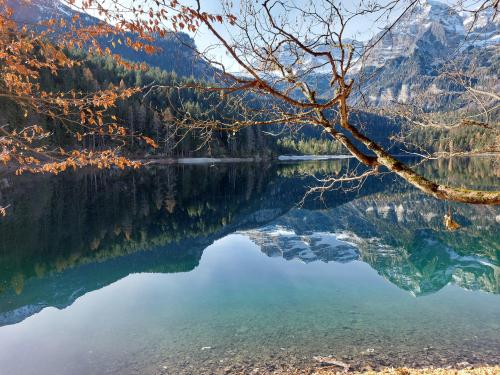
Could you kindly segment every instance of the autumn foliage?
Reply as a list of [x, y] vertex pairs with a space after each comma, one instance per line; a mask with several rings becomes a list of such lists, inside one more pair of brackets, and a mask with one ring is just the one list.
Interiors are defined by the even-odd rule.
[[[208, 53], [194, 51], [200, 58], [213, 67], [217, 77], [208, 83], [196, 82], [176, 88], [220, 95], [221, 102], [231, 99], [233, 109], [240, 117], [196, 119], [187, 110], [178, 124], [197, 130], [208, 139], [215, 132], [235, 133], [249, 127], [313, 125], [329, 135], [329, 139], [340, 144], [369, 169], [365, 173], [327, 180], [319, 190], [329, 189], [334, 184], [355, 180], [362, 181], [370, 175], [377, 175], [384, 168], [398, 175], [419, 189], [436, 198], [471, 203], [500, 204], [500, 192], [479, 191], [447, 186], [428, 180], [413, 168], [394, 157], [385, 146], [374, 141], [352, 120], [356, 114], [354, 90], [357, 85], [353, 73], [356, 63], [364, 59], [355, 57], [355, 47], [344, 35], [350, 20], [381, 12], [388, 16], [400, 2], [362, 4], [350, 15], [340, 2], [323, 1], [317, 9], [314, 1], [310, 10], [300, 8], [291, 3], [267, 0], [262, 2], [241, 1], [238, 19], [231, 14], [232, 6], [224, 7], [223, 15], [205, 13], [201, 8], [201, 0], [188, 2], [191, 6], [184, 5], [175, 0], [82, 0], [60, 0], [75, 11], [71, 19], [55, 18], [34, 23], [22, 22], [9, 5], [11, 0], [0, 0], [0, 98], [11, 102], [27, 121], [0, 124], [0, 162], [15, 166], [18, 174], [26, 171], [58, 173], [67, 169], [91, 166], [100, 168], [117, 167], [138, 167], [140, 163], [130, 159], [122, 152], [125, 145], [136, 140], [154, 148], [158, 146], [153, 139], [124, 126], [123, 121], [113, 115], [113, 108], [134, 96], [147, 95], [151, 87], [113, 85], [93, 90], [46, 90], [40, 81], [43, 74], [57, 76], [84, 63], [85, 59], [104, 56], [129, 70], [148, 69], [142, 64], [135, 64], [125, 60], [117, 51], [121, 47], [148, 54], [159, 53], [154, 41], [174, 31], [196, 32], [202, 26], [213, 38], [215, 47], [221, 48], [243, 74], [231, 74], [224, 64], [211, 59]], [[45, 116], [74, 140], [71, 147], [62, 148], [49, 141], [54, 133], [37, 122], [38, 116]], [[329, 69], [328, 80], [321, 76], [329, 88], [327, 95], [319, 96], [308, 80], [314, 70]], [[416, 5], [417, 1], [409, 3], [386, 32]], [[99, 148], [88, 147], [88, 139], [106, 139]], [[227, 35], [217, 26], [222, 23], [234, 31]], [[297, 18], [308, 26], [298, 30], [293, 20]], [[248, 106], [249, 98], [258, 98], [260, 105]], [[291, 58], [283, 60], [283, 52], [291, 53]], [[309, 67], [308, 60], [320, 62]], [[92, 15], [92, 21], [83, 16]]]
[[[19, 123], [0, 123], [0, 162], [15, 167], [18, 174], [28, 171], [58, 173], [67, 169], [88, 166], [103, 168], [114, 166], [121, 168], [138, 166], [139, 162], [120, 156], [120, 149], [132, 136], [154, 148], [158, 146], [150, 137], [130, 133], [117, 117], [108, 113], [117, 103], [140, 93], [142, 87], [109, 87], [104, 90], [85, 92], [74, 90], [52, 92], [45, 91], [40, 83], [40, 76], [44, 72], [57, 77], [67, 70], [81, 65], [82, 61], [72, 57], [71, 50], [83, 51], [86, 57], [107, 55], [128, 69], [145, 69], [140, 65], [131, 63], [112, 53], [110, 47], [119, 44], [148, 53], [154, 53], [155, 49], [148, 42], [152, 40], [151, 33], [164, 34], [157, 25], [160, 18], [165, 18], [164, 11], [157, 13], [157, 22], [131, 22], [124, 19], [121, 11], [105, 11], [99, 3], [87, 1], [80, 4], [79, 11], [96, 10], [106, 22], [82, 23], [77, 12], [70, 22], [62, 18], [46, 20], [33, 24], [21, 22], [7, 0], [0, 0], [0, 97], [10, 102], [26, 120]], [[30, 119], [40, 115], [51, 120], [74, 138], [76, 146], [71, 150], [49, 145], [52, 133]], [[86, 150], [82, 143], [87, 138], [95, 135], [107, 137], [114, 146], [104, 150]], [[196, 27], [189, 23], [187, 18], [178, 13], [172, 20], [174, 27]], [[134, 41], [130, 37], [130, 31], [139, 36]], [[101, 40], [111, 40], [111, 44], [103, 46]]]

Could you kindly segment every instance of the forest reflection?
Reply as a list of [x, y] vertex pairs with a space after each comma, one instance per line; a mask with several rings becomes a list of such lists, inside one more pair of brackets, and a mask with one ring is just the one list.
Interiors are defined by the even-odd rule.
[[[261, 244], [264, 253], [273, 251], [261, 241], [269, 227], [286, 227], [298, 236], [314, 236], [315, 232], [349, 232], [359, 238], [354, 258], [368, 263], [391, 282], [418, 295], [436, 291], [462, 274], [461, 287], [500, 293], [500, 245], [496, 234], [499, 228], [500, 212], [494, 207], [451, 204], [429, 198], [390, 175], [371, 179], [359, 189], [348, 191], [337, 190], [329, 193], [321, 200], [310, 197], [302, 207], [296, 206], [306, 191], [316, 181], [310, 176], [339, 175], [352, 166], [353, 160], [334, 160], [321, 162], [220, 164], [212, 165], [176, 165], [143, 169], [136, 171], [83, 171], [56, 176], [28, 175], [17, 177], [6, 175], [0, 179], [0, 203], [10, 202], [10, 214], [0, 221], [0, 314], [34, 304], [64, 306], [86, 291], [100, 288], [133, 272], [185, 272], [195, 268], [205, 248], [216, 239], [237, 231], [247, 234]], [[427, 175], [449, 180], [455, 185], [473, 184], [486, 188], [498, 184], [498, 162], [488, 158], [449, 160], [448, 174], [438, 175], [441, 161], [420, 166]], [[462, 228], [456, 232], [449, 232], [443, 227], [442, 216], [451, 209]], [[323, 248], [314, 248], [317, 260], [336, 261], [336, 257]], [[56, 284], [58, 297], [50, 296], [48, 281], [53, 291], [54, 275], [61, 275]], [[359, 239], [377, 239], [370, 243]], [[71, 279], [63, 278], [71, 271]], [[276, 246], [288, 246], [286, 241]]]

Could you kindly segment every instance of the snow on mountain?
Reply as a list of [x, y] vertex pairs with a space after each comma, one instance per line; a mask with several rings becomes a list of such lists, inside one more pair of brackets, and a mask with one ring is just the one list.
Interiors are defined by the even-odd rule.
[[464, 29], [467, 34], [467, 39], [469, 44], [481, 46], [497, 46], [500, 41], [500, 17], [494, 17], [494, 12], [491, 8], [486, 11], [482, 12], [476, 17], [475, 17], [469, 13], [462, 13]]
[[[426, 110], [439, 111], [467, 106], [467, 101], [462, 99], [463, 90], [441, 75], [444, 67], [451, 62], [464, 72], [473, 71], [475, 84], [481, 87], [490, 87], [492, 81], [496, 79], [500, 62], [500, 17], [495, 18], [493, 9], [486, 9], [474, 16], [471, 12], [460, 11], [443, 2], [432, 0], [421, 0], [390, 30], [380, 32], [367, 42], [349, 41], [356, 48], [355, 56], [365, 56], [352, 67], [351, 74], [357, 77], [363, 92], [370, 105], [377, 106], [391, 105], [395, 101], [407, 103], [418, 97], [425, 95]], [[291, 51], [284, 48], [278, 53], [281, 64], [293, 66], [293, 74], [306, 76], [309, 84], [316, 89], [319, 96], [329, 97], [331, 93], [328, 76], [332, 73], [324, 58], [311, 56], [301, 50]], [[338, 58], [338, 49], [324, 45], [318, 49], [322, 51], [331, 50]]]
[[[476, 18], [469, 12], [459, 11], [444, 3], [434, 0], [422, 0], [410, 11], [389, 31], [382, 31], [377, 34], [366, 43], [353, 40], [345, 40], [354, 46], [360, 55], [368, 47], [369, 53], [362, 63], [366, 67], [381, 67], [388, 61], [401, 57], [411, 56], [417, 49], [423, 49], [434, 59], [444, 59], [454, 52], [471, 47], [484, 47], [497, 46], [500, 39], [500, 17], [494, 18], [493, 8], [480, 12]], [[312, 70], [317, 74], [330, 74], [330, 68], [325, 57], [313, 57], [299, 49], [292, 51], [284, 48], [279, 54], [279, 61], [285, 65], [292, 65], [301, 71], [293, 72], [299, 74]], [[338, 48], [325, 45], [316, 50], [323, 51], [331, 50], [336, 58], [340, 56]], [[295, 63], [300, 59], [300, 65]], [[358, 64], [357, 69], [362, 65]]]
[[[280, 222], [285, 221], [286, 225], [273, 222], [263, 227], [240, 232], [257, 245], [263, 253], [270, 257], [281, 257], [289, 261], [296, 260], [306, 263], [320, 261], [346, 263], [354, 261], [361, 261], [367, 263], [383, 277], [392, 283], [416, 296], [433, 293], [450, 283], [454, 283], [465, 289], [474, 290], [482, 290], [498, 293], [497, 275], [500, 269], [494, 260], [476, 254], [460, 255], [452, 248], [437, 238], [432, 231], [422, 231], [418, 240], [422, 242], [423, 247], [418, 249], [420, 258], [418, 262], [411, 252], [416, 251], [410, 247], [389, 244], [387, 239], [365, 233], [361, 235], [359, 228], [342, 228], [344, 221], [338, 221], [332, 232], [323, 230], [333, 224], [329, 221], [325, 222], [325, 212], [300, 210], [300, 215], [292, 214], [287, 220], [285, 215], [276, 221]], [[347, 204], [351, 213], [373, 219], [375, 213], [367, 209], [364, 215], [362, 208], [366, 202], [361, 201]], [[378, 210], [381, 214], [383, 225], [391, 221], [388, 215], [388, 206], [381, 206]], [[428, 261], [433, 272], [422, 272], [422, 260]], [[396, 212], [392, 220], [399, 225], [401, 220], [400, 214]], [[357, 204], [361, 204], [358, 210], [352, 210]], [[345, 225], [349, 226], [350, 221], [346, 220]], [[420, 215], [417, 211], [412, 215]], [[316, 232], [311, 228], [319, 228]]]
[[367, 45], [373, 47], [369, 49], [362, 63], [358, 64], [358, 70], [363, 64], [366, 79], [362, 84], [365, 96], [373, 106], [381, 106], [392, 105], [394, 101], [410, 103], [415, 97], [425, 101], [426, 110], [437, 111], [467, 107], [468, 100], [462, 98], [463, 90], [440, 73], [451, 63], [466, 74], [473, 73], [475, 85], [482, 87], [490, 87], [497, 77], [500, 63], [500, 17], [494, 18], [493, 9], [480, 12], [477, 18], [473, 18], [470, 13], [459, 12], [448, 5], [434, 0], [427, 0], [419, 3], [393, 29], [375, 36]]
[[480, 13], [476, 20], [470, 13], [459, 12], [448, 5], [434, 0], [424, 0], [419, 3], [399, 22], [390, 31], [383, 31], [374, 36], [367, 45], [373, 47], [364, 62], [365, 66], [381, 67], [388, 61], [403, 56], [409, 56], [420, 48], [425, 48], [433, 58], [445, 58], [455, 51], [472, 46], [493, 46], [498, 43], [500, 32], [500, 18], [494, 18], [492, 8]]
[[[349, 41], [359, 53], [372, 45], [364, 59], [354, 67], [360, 69], [362, 65], [366, 73], [361, 83], [366, 97], [374, 106], [391, 104], [395, 100], [407, 103], [422, 93], [430, 93], [430, 99], [426, 101], [427, 110], [441, 110], [445, 108], [460, 108], [460, 93], [453, 89], [453, 95], [448, 95], [451, 82], [438, 78], [440, 66], [451, 60], [463, 64], [460, 68], [465, 71], [471, 66], [480, 78], [476, 84], [487, 87], [489, 82], [496, 79], [500, 62], [500, 17], [493, 18], [493, 9], [480, 12], [476, 18], [470, 13], [455, 10], [446, 4], [435, 0], [421, 0], [395, 27], [386, 33], [379, 33], [366, 44], [352, 40]], [[194, 45], [194, 41], [186, 35], [176, 34], [175, 38], [165, 38], [156, 42], [162, 50], [162, 54], [152, 56], [122, 48], [115, 51], [131, 61], [142, 61], [168, 71], [175, 71], [178, 75], [202, 77], [210, 76], [213, 69], [197, 59], [192, 50], [183, 46], [187, 44]], [[290, 74], [300, 75], [305, 74], [311, 86], [315, 87], [318, 95], [331, 95], [329, 81], [323, 77], [332, 73], [324, 58], [311, 56], [300, 50], [291, 50], [284, 47], [279, 52], [279, 61], [287, 65], [294, 65]], [[77, 12], [57, 0], [32, 0], [28, 5], [17, 0], [7, 0], [15, 8], [18, 19], [35, 21], [57, 17], [69, 17]], [[324, 45], [319, 49], [326, 50], [331, 49], [337, 57], [339, 52], [337, 47]], [[90, 23], [99, 21], [95, 18], [83, 14], [81, 18]], [[297, 58], [299, 56], [302, 64], [296, 64]], [[183, 39], [183, 45], [177, 42], [178, 38]], [[376, 74], [370, 74], [376, 69]]]
[[80, 14], [82, 20], [91, 23], [97, 22], [97, 19], [88, 15], [81, 13], [71, 8], [58, 0], [34, 0], [28, 1], [8, 0], [7, 4], [14, 10], [14, 16], [16, 20], [20, 22], [33, 23], [55, 18], [64, 18], [68, 19], [72, 17], [76, 14]]
[[246, 235], [255, 243], [260, 246], [263, 252], [272, 257], [277, 256], [282, 257], [288, 260], [294, 259], [298, 259], [305, 263], [321, 260], [325, 262], [334, 261], [343, 263], [359, 259], [359, 253], [355, 244], [351, 242], [350, 237], [344, 233], [317, 232], [310, 234], [296, 234], [295, 231], [281, 226], [272, 225], [254, 230], [249, 230], [242, 233]]

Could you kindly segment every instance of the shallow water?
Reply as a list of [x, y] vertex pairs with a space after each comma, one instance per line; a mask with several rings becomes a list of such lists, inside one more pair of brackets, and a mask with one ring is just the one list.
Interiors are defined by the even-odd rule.
[[[499, 210], [491, 207], [447, 204], [430, 199], [399, 183], [375, 180], [364, 189], [349, 193], [333, 192], [323, 204], [314, 200], [299, 209], [296, 205], [311, 181], [296, 176], [303, 163], [274, 166], [169, 167], [121, 175], [78, 175], [63, 177], [31, 177], [19, 182], [5, 178], [1, 197], [9, 199], [15, 209], [0, 226], [0, 368], [2, 374], [97, 374], [210, 373], [224, 370], [249, 372], [251, 368], [272, 369], [285, 364], [296, 367], [311, 366], [314, 355], [332, 355], [355, 368], [395, 365], [413, 366], [500, 363], [500, 271]], [[450, 209], [463, 228], [453, 234], [443, 229], [442, 216]], [[28, 199], [15, 184], [22, 182], [27, 189], [36, 184], [39, 195]], [[329, 168], [343, 168], [347, 160], [314, 164], [323, 172]], [[498, 183], [481, 179], [482, 185]]]

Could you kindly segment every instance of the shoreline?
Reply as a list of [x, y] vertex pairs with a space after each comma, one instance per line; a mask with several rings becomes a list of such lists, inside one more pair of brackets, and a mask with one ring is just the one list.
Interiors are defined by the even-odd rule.
[[[271, 157], [185, 157], [178, 158], [166, 157], [161, 157], [131, 158], [131, 160], [140, 162], [143, 166], [180, 165], [193, 165], [216, 164], [245, 163], [279, 162], [324, 161], [353, 159], [354, 156], [346, 154], [340, 154], [338, 155], [278, 155]], [[448, 160], [454, 158], [467, 158], [500, 157], [497, 153], [482, 153], [478, 154], [444, 156], [440, 159]], [[13, 172], [18, 168], [12, 165], [6, 165], [0, 164], [0, 173]], [[396, 157], [416, 157], [409, 155], [393, 155]]]
[[154, 363], [147, 364], [144, 373], [154, 373], [158, 375], [190, 375], [194, 373], [201, 375], [229, 375], [233, 374], [242, 375], [252, 374], [263, 375], [410, 375], [500, 375], [500, 361], [493, 351], [470, 353], [437, 352], [433, 356], [431, 352], [419, 353], [412, 351], [397, 353], [383, 353], [379, 356], [375, 356], [372, 352], [361, 356], [340, 352], [335, 355], [319, 356], [304, 352], [300, 353], [288, 352], [268, 354], [251, 351], [247, 351], [242, 355], [237, 355], [232, 351], [226, 351], [218, 352], [220, 348], [203, 347], [199, 354], [168, 357]]
[[280, 156], [270, 158], [252, 157], [194, 157], [172, 158], [153, 158], [137, 159], [145, 165], [179, 164], [204, 164], [237, 163], [260, 162], [270, 162], [293, 161], [316, 161], [333, 160], [354, 158], [352, 155], [278, 155]]
[[[192, 374], [193, 371], [200, 375], [208, 374], [241, 375], [329, 375], [496, 375], [500, 374], [500, 364], [490, 365], [488, 364], [472, 365], [466, 362], [462, 364], [459, 363], [454, 366], [438, 367], [431, 366], [425, 367], [390, 367], [355, 369], [343, 367], [342, 363], [338, 364], [318, 364], [314, 366], [306, 367], [295, 367], [289, 364], [266, 365], [257, 367], [248, 364], [241, 366], [225, 366], [214, 369], [209, 369], [202, 367], [192, 367], [181, 369], [177, 369], [177, 373], [183, 375]], [[173, 374], [173, 369], [163, 365], [157, 373], [161, 375]]]
[[269, 161], [273, 161], [274, 159], [255, 158], [247, 157], [249, 158], [237, 157], [222, 157], [218, 158], [212, 157], [187, 157], [183, 158], [154, 158], [136, 159], [144, 165], [162, 165], [185, 164], [203, 164], [226, 163], [243, 163], [254, 162]]
[[[471, 368], [422, 368], [422, 369], [402, 367], [398, 368], [386, 368], [378, 371], [370, 370], [362, 372], [354, 372], [351, 374], [362, 375], [493, 375], [500, 374], [500, 366], [481, 366], [483, 367]], [[330, 375], [339, 373], [339, 369], [329, 368], [319, 368], [314, 370], [311, 374], [318, 375]]]

